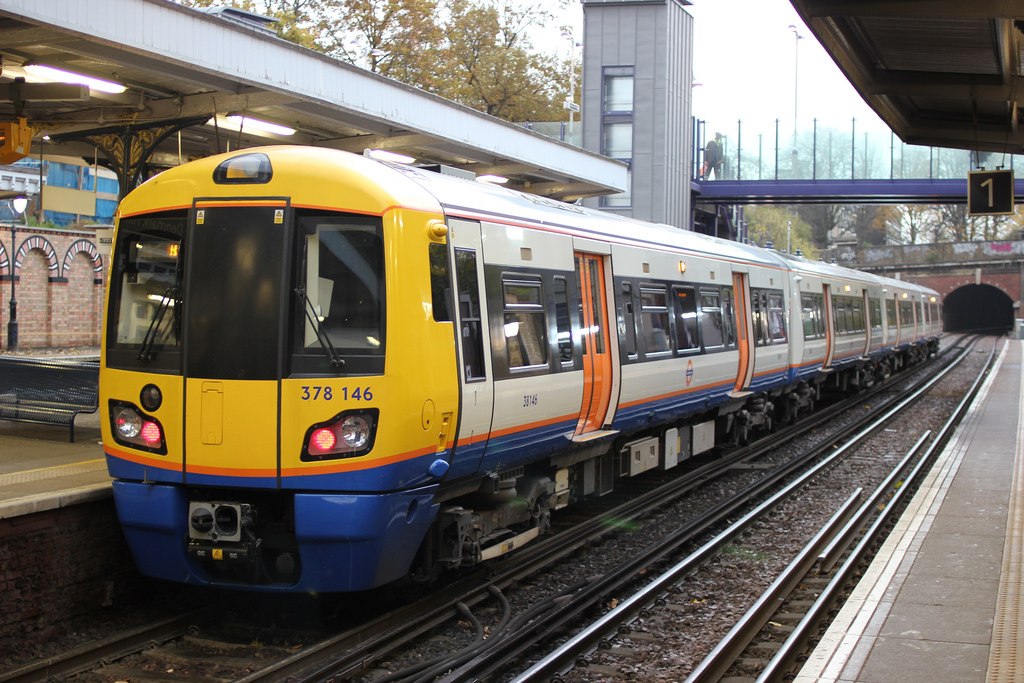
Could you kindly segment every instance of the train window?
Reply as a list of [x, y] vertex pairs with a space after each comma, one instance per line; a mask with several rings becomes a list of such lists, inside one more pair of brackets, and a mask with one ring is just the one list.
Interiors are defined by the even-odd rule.
[[558, 353], [560, 362], [564, 366], [573, 366], [574, 360], [572, 330], [568, 297], [568, 287], [566, 278], [562, 276], [554, 276], [553, 283]]
[[787, 338], [786, 329], [785, 312], [783, 304], [783, 296], [781, 292], [778, 293], [769, 293], [768, 296], [769, 329], [772, 341], [778, 341], [785, 342]]
[[458, 308], [465, 378], [467, 382], [487, 378], [484, 361], [480, 301], [477, 268], [477, 259], [475, 250], [455, 248], [455, 266], [459, 303]]
[[768, 296], [766, 291], [763, 290], [751, 289], [751, 298], [752, 314], [754, 333], [755, 345], [762, 346], [770, 344], [768, 317]]
[[323, 335], [341, 354], [350, 353], [376, 355], [384, 353], [384, 318], [383, 314], [384, 284], [383, 277], [384, 267], [382, 229], [378, 221], [366, 221], [350, 218], [316, 216], [300, 219], [305, 239], [305, 271], [304, 276], [306, 305], [315, 314], [316, 326], [309, 315], [301, 317], [304, 323], [303, 346], [306, 350], [321, 348]]
[[888, 299], [885, 301], [886, 319], [888, 328], [895, 329], [898, 324], [896, 306], [894, 299]]
[[900, 328], [909, 328], [914, 326], [915, 322], [914, 318], [913, 303], [907, 300], [901, 300], [899, 308], [900, 320]]
[[801, 295], [802, 319], [805, 339], [815, 339], [824, 337], [824, 320], [822, 315], [823, 303], [823, 294], [805, 293]]
[[450, 277], [448, 259], [448, 251], [446, 245], [432, 242], [428, 247], [428, 251], [432, 299], [433, 320], [440, 322], [452, 321], [452, 316], [449, 308], [450, 292]]
[[147, 362], [154, 361], [155, 366], [163, 366], [161, 353], [179, 349], [181, 330], [181, 247], [186, 217], [184, 213], [179, 217], [141, 217], [122, 220], [119, 226], [116, 254], [111, 280], [111, 309], [118, 314], [111, 317], [108, 343], [111, 349], [130, 351], [124, 360], [128, 365], [138, 361], [138, 355], [145, 354]]
[[700, 349], [700, 342], [698, 334], [697, 304], [694, 289], [690, 287], [674, 287], [674, 310], [676, 325], [676, 351], [691, 351]]
[[671, 341], [667, 303], [667, 296], [665, 288], [642, 287], [640, 288], [641, 310], [641, 327], [643, 333], [645, 353], [649, 355], [671, 351]]
[[869, 312], [870, 326], [873, 331], [880, 331], [882, 327], [881, 316], [881, 302], [877, 299], [869, 299]]
[[638, 356], [636, 336], [637, 335], [633, 296], [633, 287], [631, 282], [625, 281], [621, 283], [621, 300], [618, 324], [620, 336], [624, 341], [626, 355], [628, 359], [635, 360]]
[[542, 302], [541, 284], [539, 280], [503, 280], [504, 320], [504, 332], [510, 369], [542, 366], [547, 364], [547, 342], [545, 313]]
[[863, 301], [859, 299], [850, 299], [851, 329], [852, 332], [861, 332], [865, 331], [866, 327], [864, 319], [863, 305]]
[[725, 336], [725, 344], [727, 348], [735, 348], [736, 344], [735, 333], [735, 320], [733, 298], [733, 293], [731, 288], [726, 287], [722, 289], [722, 307], [723, 321]]
[[700, 317], [699, 327], [703, 340], [705, 349], [713, 350], [722, 348], [725, 343], [725, 333], [723, 323], [723, 317], [719, 291], [702, 289], [700, 291]]

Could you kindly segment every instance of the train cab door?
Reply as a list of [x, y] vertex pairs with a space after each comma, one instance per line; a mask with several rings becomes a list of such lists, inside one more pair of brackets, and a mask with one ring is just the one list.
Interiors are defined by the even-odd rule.
[[492, 424], [494, 393], [492, 362], [487, 339], [488, 319], [483, 288], [485, 282], [481, 230], [479, 222], [451, 218], [448, 222], [449, 232], [449, 255], [454, 286], [456, 343], [460, 369], [461, 410], [452, 459], [452, 475], [458, 476], [475, 472], [483, 456]]
[[753, 378], [755, 361], [755, 342], [752, 335], [753, 324], [751, 298], [748, 274], [744, 272], [740, 272], [734, 266], [733, 279], [733, 289], [736, 300], [734, 308], [736, 315], [736, 341], [739, 354], [736, 381], [733, 392], [733, 397], [740, 397], [749, 391], [749, 387]]
[[835, 332], [833, 310], [833, 305], [831, 291], [831, 286], [827, 284], [823, 284], [824, 313], [825, 321], [826, 349], [825, 358], [823, 364], [823, 369], [828, 370], [832, 367], [835, 349]]
[[613, 398], [618, 392], [618, 364], [613, 356], [615, 352], [610, 341], [608, 292], [612, 291], [608, 281], [609, 271], [607, 261], [609, 257], [605, 254], [578, 250], [584, 245], [582, 241], [577, 241], [574, 256], [581, 311], [581, 346], [584, 378], [580, 415], [573, 437], [573, 441], [582, 441], [604, 433], [604, 427], [612, 421], [615, 409]]
[[281, 344], [285, 305], [285, 256], [288, 252], [286, 222], [289, 211], [287, 200], [275, 198], [237, 200], [196, 200], [191, 216], [187, 277], [184, 287], [188, 299], [183, 322], [184, 348], [184, 413], [188, 420], [185, 431], [184, 481], [188, 484], [206, 482], [206, 476], [243, 476], [251, 487], [277, 487], [279, 479], [280, 461], [278, 438], [280, 379], [282, 372]]

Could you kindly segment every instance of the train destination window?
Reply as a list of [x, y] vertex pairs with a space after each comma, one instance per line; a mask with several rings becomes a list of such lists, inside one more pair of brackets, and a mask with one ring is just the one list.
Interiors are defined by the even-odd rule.
[[641, 286], [640, 290], [641, 308], [641, 327], [644, 337], [646, 355], [671, 351], [671, 339], [669, 323], [669, 314], [667, 306], [667, 295], [664, 287], [656, 289], [651, 286]]
[[302, 318], [304, 322], [303, 347], [308, 350], [322, 347], [321, 333], [341, 354], [382, 355], [384, 350], [384, 272], [382, 231], [379, 221], [372, 219], [312, 217], [302, 219], [301, 224], [305, 234], [305, 268], [304, 279], [306, 303], [310, 313]]
[[542, 304], [541, 284], [539, 280], [503, 280], [504, 320], [504, 333], [510, 369], [541, 366], [548, 365], [545, 311]]

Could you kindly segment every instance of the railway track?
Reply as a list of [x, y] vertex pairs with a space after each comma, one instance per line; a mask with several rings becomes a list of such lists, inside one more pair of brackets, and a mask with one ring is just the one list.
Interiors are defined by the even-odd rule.
[[[96, 652], [93, 662], [104, 661], [108, 671], [123, 679], [140, 680], [129, 669], [116, 669], [111, 662], [124, 662], [132, 649], [150, 651], [143, 659], [151, 669], [163, 669], [162, 681], [190, 670], [188, 657], [180, 653], [191, 650], [226, 667], [222, 670], [205, 670], [211, 679], [251, 681], [284, 680], [432, 680], [463, 680], [485, 677], [530, 657], [538, 641], [549, 641], [593, 613], [635, 589], [635, 583], [652, 574], [655, 568], [675, 563], [671, 556], [696, 539], [720, 536], [712, 530], [722, 517], [735, 517], [803, 466], [795, 463], [783, 468], [762, 461], [779, 442], [792, 440], [840, 416], [851, 408], [845, 403], [828, 408], [778, 433], [770, 446], [761, 444], [738, 450], [722, 458], [697, 464], [685, 474], [652, 486], [649, 479], [635, 498], [573, 526], [571, 531], [558, 534], [526, 548], [485, 572], [477, 572], [440, 588], [404, 606], [309, 645], [310, 640], [293, 638], [279, 646], [269, 634], [251, 633], [245, 639], [256, 647], [248, 652], [236, 636], [219, 639], [190, 624], [175, 635], [133, 634], [134, 640]], [[572, 562], [582, 551], [616, 535], [658, 509], [674, 505], [690, 493], [728, 475], [746, 472], [752, 482], [730, 501], [709, 508], [615, 570], [570, 580], [559, 594], [517, 611], [509, 603], [508, 593], [550, 567]], [[443, 656], [422, 657], [415, 666], [403, 666], [400, 653], [444, 628], [458, 630], [459, 647], [443, 647]], [[41, 670], [16, 672], [0, 681], [44, 680], [87, 669], [89, 655], [84, 647], [73, 662], [50, 661]], [[161, 663], [156, 651], [164, 647], [176, 650], [180, 654]], [[860, 394], [852, 403], [864, 403], [871, 394]], [[202, 624], [202, 615], [194, 615], [191, 621]], [[486, 625], [476, 613], [490, 620]], [[186, 674], [179, 679], [196, 680]]]

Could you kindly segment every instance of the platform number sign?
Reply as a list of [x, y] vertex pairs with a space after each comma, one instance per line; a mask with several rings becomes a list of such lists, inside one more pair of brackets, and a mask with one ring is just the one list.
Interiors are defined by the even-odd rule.
[[1012, 170], [998, 170], [994, 171], [974, 171], [968, 173], [968, 214], [972, 216], [979, 215], [1005, 215], [1014, 213], [1014, 179]]

